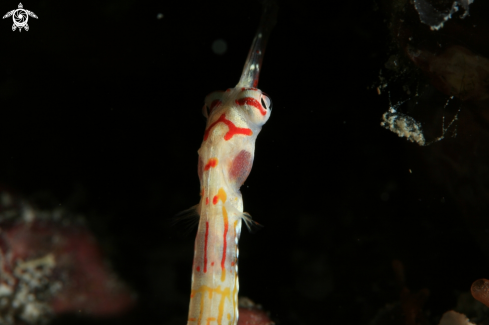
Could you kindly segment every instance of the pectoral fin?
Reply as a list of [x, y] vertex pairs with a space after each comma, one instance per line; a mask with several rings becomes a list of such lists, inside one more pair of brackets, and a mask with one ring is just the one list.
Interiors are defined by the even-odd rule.
[[172, 224], [173, 226], [178, 225], [182, 225], [186, 228], [185, 233], [188, 233], [198, 225], [199, 220], [200, 216], [198, 210], [199, 203], [198, 205], [193, 206], [190, 208], [180, 212], [174, 216], [172, 218]]

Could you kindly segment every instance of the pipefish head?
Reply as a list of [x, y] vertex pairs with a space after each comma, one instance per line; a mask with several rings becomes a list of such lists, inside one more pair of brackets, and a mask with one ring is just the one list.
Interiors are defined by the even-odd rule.
[[205, 103], [203, 107], [203, 115], [211, 122], [223, 114], [229, 115], [237, 115], [248, 124], [252, 124], [255, 126], [260, 127], [267, 122], [271, 114], [272, 104], [270, 97], [259, 89], [251, 87], [248, 88], [244, 87], [239, 88], [237, 87], [223, 91], [215, 91], [206, 96]]

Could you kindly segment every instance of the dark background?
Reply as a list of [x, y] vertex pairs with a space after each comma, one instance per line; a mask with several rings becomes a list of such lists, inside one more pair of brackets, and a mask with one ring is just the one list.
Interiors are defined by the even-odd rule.
[[[44, 0], [23, 2], [24, 8], [35, 12], [40, 19], [29, 18], [30, 31], [11, 32], [11, 18], [0, 21], [0, 85], [0, 183], [46, 208], [60, 204], [84, 215], [116, 272], [138, 293], [139, 305], [129, 316], [117, 320], [117, 324], [183, 324], [186, 320], [195, 229], [187, 235], [181, 226], [170, 226], [170, 217], [198, 202], [197, 154], [206, 124], [200, 110], [206, 93], [236, 85], [250, 45], [259, 22], [260, 4], [249, 1], [95, 1], [73, 2]], [[377, 95], [378, 74], [395, 48], [389, 34], [390, 8], [377, 1], [320, 1], [280, 1], [279, 19], [268, 44], [259, 85], [273, 100], [273, 114], [258, 138], [253, 170], [242, 189], [245, 208], [265, 228], [253, 235], [244, 229], [240, 244], [240, 294], [262, 305], [279, 324], [369, 323], [383, 306], [399, 300], [399, 291], [391, 265], [394, 258], [403, 262], [408, 287], [414, 292], [427, 287], [431, 294], [426, 306], [435, 325], [443, 312], [455, 307], [459, 293], [469, 291], [472, 281], [488, 275], [487, 257], [469, 231], [454, 194], [433, 177], [419, 156], [457, 141], [450, 138], [423, 149], [380, 127], [381, 115], [390, 107], [387, 93]], [[82, 315], [65, 318], [71, 323], [111, 323], [115, 320], [94, 320]], [[217, 39], [224, 39], [229, 49], [222, 55], [214, 54], [210, 46]], [[1, 13], [17, 8], [18, 2], [1, 2]]]

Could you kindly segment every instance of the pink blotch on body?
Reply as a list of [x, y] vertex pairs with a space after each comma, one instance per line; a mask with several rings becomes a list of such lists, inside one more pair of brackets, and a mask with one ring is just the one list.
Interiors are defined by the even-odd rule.
[[233, 160], [231, 166], [229, 170], [229, 175], [230, 179], [234, 181], [238, 186], [241, 186], [247, 178], [252, 168], [253, 159], [251, 153], [243, 149]]

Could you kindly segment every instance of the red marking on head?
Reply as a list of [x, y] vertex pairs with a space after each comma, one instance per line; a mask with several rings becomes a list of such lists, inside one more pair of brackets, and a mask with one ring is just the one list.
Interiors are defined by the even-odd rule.
[[210, 198], [206, 197], [206, 205], [210, 204], [209, 203], [209, 199]]
[[216, 99], [212, 101], [209, 108], [209, 115], [213, 110], [214, 108], [219, 107], [222, 103], [223, 102], [219, 99]]
[[251, 87], [245, 88], [247, 87], [242, 87], [241, 90], [242, 91], [251, 90], [256, 91], [259, 89]]
[[225, 114], [222, 114], [219, 118], [218, 120], [217, 120], [209, 126], [206, 130], [204, 134], [204, 142], [208, 138], [210, 130], [218, 123], [220, 122], [225, 123], [228, 127], [229, 128], [228, 132], [224, 135], [224, 140], [228, 141], [229, 140], [235, 135], [240, 134], [250, 136], [253, 134], [252, 130], [248, 128], [242, 128], [236, 127], [234, 123], [231, 121], [226, 119]]
[[214, 262], [213, 263], [212, 261], [211, 266], [214, 266]]
[[226, 92], [230, 92], [231, 90], [229, 87], [226, 91]]
[[234, 266], [235, 264], [234, 260], [232, 263], [231, 261], [231, 266]]
[[213, 203], [215, 206], [218, 202], [218, 198], [219, 199], [218, 195], [215, 195], [213, 198]]
[[204, 247], [204, 273], [206, 273], [207, 269], [207, 250], [208, 236], [209, 224], [210, 223], [206, 222], [205, 240]]
[[218, 159], [216, 158], [210, 158], [204, 168], [205, 171], [207, 171], [211, 168], [216, 167], [216, 166], [218, 163]]
[[258, 109], [263, 116], [267, 115], [266, 114], [266, 111], [259, 102], [255, 99], [251, 97], [245, 97], [235, 101], [237, 105], [241, 105], [239, 106], [245, 105], [249, 105], [254, 107]]
[[252, 168], [253, 160], [252, 154], [249, 151], [243, 150], [233, 159], [231, 166], [229, 170], [229, 175], [230, 179], [234, 181], [238, 186], [241, 186], [247, 178]]
[[199, 271], [200, 271], [200, 266], [197, 266], [196, 270]]
[[253, 86], [256, 87], [257, 87], [258, 82], [258, 78], [256, 78], [253, 82]]

